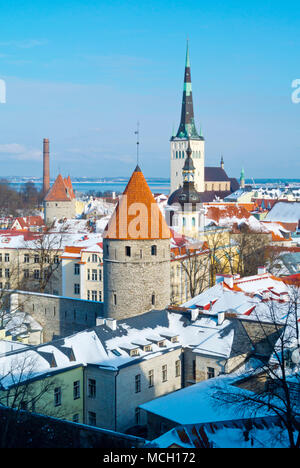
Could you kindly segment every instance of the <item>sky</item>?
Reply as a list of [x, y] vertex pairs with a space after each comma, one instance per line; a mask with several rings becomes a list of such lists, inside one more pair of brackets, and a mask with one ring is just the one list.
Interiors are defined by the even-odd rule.
[[[60, 173], [65, 176], [107, 177], [130, 176], [136, 165], [136, 128], [139, 121], [140, 137], [140, 165], [146, 177], [169, 177], [170, 155], [170, 139], [173, 129], [177, 130], [180, 118], [187, 37], [189, 43], [196, 127], [201, 128], [206, 141], [206, 166], [217, 166], [223, 153], [226, 171], [230, 177], [239, 177], [242, 167], [246, 178], [300, 178], [300, 105], [292, 101], [292, 82], [300, 78], [300, 2], [293, 1], [175, 0], [113, 0], [109, 2], [100, 0], [44, 0], [40, 2], [29, 0], [0, 1], [0, 176], [42, 176], [42, 138], [50, 138], [50, 164], [51, 178]], [[5, 103], [1, 101], [1, 86], [6, 86]]]

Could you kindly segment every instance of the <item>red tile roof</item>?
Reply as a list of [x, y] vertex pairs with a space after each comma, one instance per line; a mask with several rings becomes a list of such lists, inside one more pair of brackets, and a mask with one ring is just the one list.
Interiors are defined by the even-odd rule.
[[59, 174], [54, 183], [47, 194], [44, 200], [47, 201], [70, 201], [75, 198], [75, 195], [73, 190], [72, 183], [70, 177], [63, 179], [63, 177]]
[[170, 231], [164, 218], [146, 181], [138, 165], [131, 177], [123, 194], [117, 205], [115, 210], [104, 232], [103, 237], [107, 239], [132, 240], [170, 239], [171, 235]]

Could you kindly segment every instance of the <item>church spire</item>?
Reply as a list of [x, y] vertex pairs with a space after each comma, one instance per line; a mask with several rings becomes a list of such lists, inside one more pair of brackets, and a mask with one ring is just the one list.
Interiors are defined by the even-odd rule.
[[186, 60], [185, 65], [184, 84], [182, 104], [181, 119], [179, 128], [176, 137], [179, 138], [191, 138], [202, 139], [197, 132], [194, 120], [193, 100], [192, 93], [191, 73], [189, 51], [189, 44], [187, 40]]

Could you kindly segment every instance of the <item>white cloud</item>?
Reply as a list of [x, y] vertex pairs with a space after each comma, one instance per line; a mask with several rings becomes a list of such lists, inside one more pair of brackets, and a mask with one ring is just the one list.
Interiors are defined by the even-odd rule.
[[24, 146], [17, 143], [11, 143], [9, 144], [0, 144], [0, 159], [4, 160], [2, 159], [9, 157], [9, 159], [24, 161], [28, 160], [41, 161], [42, 153], [43, 151], [31, 148], [27, 148]]
[[37, 46], [41, 46], [47, 44], [48, 41], [44, 40], [30, 39], [24, 39], [26, 40], [15, 41], [17, 40], [6, 41], [0, 42], [0, 47], [14, 47], [24, 49], [32, 48]]

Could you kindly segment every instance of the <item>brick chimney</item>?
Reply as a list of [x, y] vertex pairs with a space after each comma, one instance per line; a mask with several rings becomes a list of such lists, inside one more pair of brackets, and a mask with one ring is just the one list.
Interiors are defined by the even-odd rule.
[[44, 139], [43, 142], [43, 195], [45, 196], [48, 191], [49, 191], [50, 187], [50, 180], [49, 159], [49, 139]]

